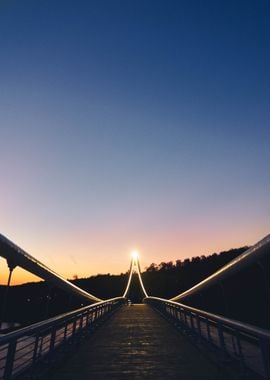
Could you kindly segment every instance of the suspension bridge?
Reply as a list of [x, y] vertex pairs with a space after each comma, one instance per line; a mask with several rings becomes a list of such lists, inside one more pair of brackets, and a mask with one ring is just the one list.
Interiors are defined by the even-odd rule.
[[[167, 379], [235, 379], [239, 378], [256, 379], [270, 379], [270, 331], [189, 306], [182, 302], [189, 298], [218, 283], [249, 266], [259, 261], [270, 252], [270, 234], [225, 266], [201, 282], [171, 299], [164, 299], [148, 294], [144, 284], [138, 255], [134, 254], [131, 260], [127, 284], [121, 296], [110, 299], [103, 300], [69, 282], [2, 235], [0, 235], [0, 256], [6, 259], [9, 270], [8, 282], [2, 302], [2, 317], [5, 311], [11, 277], [14, 269], [18, 266], [34, 274], [71, 294], [76, 295], [93, 304], [71, 311], [0, 336], [0, 380], [20, 378], [45, 379], [49, 377], [53, 379]], [[138, 276], [140, 287], [144, 297], [143, 304], [130, 305], [128, 298], [134, 275]], [[267, 277], [261, 264], [262, 276]]]

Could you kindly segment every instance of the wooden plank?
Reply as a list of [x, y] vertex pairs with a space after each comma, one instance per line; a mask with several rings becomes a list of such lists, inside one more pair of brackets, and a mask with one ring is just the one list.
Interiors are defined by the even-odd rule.
[[170, 379], [193, 380], [229, 379], [228, 373], [224, 373], [224, 369], [219, 368], [207, 358], [172, 326], [147, 305], [123, 306], [109, 321], [108, 321], [95, 332], [92, 337], [82, 344], [73, 356], [63, 365], [49, 376], [50, 380], [113, 379]]

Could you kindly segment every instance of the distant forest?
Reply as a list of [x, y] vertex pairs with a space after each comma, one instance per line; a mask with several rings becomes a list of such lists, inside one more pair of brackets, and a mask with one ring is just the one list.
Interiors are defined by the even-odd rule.
[[[268, 256], [246, 269], [199, 294], [184, 300], [186, 304], [209, 311], [270, 329], [270, 286], [270, 251]], [[188, 289], [208, 276], [244, 252], [248, 246], [219, 253], [214, 253], [208, 256], [199, 256], [188, 259], [165, 262], [158, 264], [153, 263], [142, 272], [144, 284], [148, 294], [164, 298], [170, 298]], [[85, 305], [85, 301], [69, 295], [45, 282], [29, 283], [17, 286], [12, 286], [9, 291], [7, 310], [5, 320], [18, 322], [24, 325], [38, 321]], [[111, 298], [123, 294], [128, 278], [128, 273], [118, 275], [104, 274], [81, 279], [70, 280], [83, 289], [103, 299]], [[142, 302], [143, 296], [140, 289], [137, 276], [135, 276], [130, 292], [129, 297], [133, 303]], [[2, 297], [5, 291], [5, 286], [0, 286], [0, 294]]]

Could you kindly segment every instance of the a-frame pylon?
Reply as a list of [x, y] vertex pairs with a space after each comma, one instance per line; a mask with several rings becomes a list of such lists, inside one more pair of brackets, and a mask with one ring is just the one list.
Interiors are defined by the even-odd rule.
[[144, 286], [143, 281], [141, 275], [140, 265], [139, 261], [139, 257], [137, 252], [133, 252], [132, 255], [130, 267], [129, 276], [127, 284], [123, 297], [127, 298], [126, 297], [130, 288], [131, 283], [133, 274], [136, 273], [138, 274], [140, 285], [143, 293], [145, 297], [148, 297], [148, 295]]

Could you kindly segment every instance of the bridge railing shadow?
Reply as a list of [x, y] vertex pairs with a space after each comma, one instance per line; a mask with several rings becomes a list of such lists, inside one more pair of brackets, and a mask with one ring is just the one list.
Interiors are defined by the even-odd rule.
[[266, 330], [217, 315], [175, 302], [160, 298], [154, 297], [147, 297], [144, 301], [149, 304], [183, 330], [218, 351], [223, 357], [233, 361], [243, 369], [247, 369], [252, 371], [266, 379], [270, 379], [270, 365], [269, 361], [270, 355], [270, 332]]
[[109, 315], [124, 303], [126, 299], [122, 297], [118, 297], [87, 306], [79, 309], [32, 325], [10, 333], [0, 337], [0, 380], [13, 379], [43, 360], [48, 359], [61, 347], [72, 342], [75, 338], [80, 336], [90, 330], [94, 329], [105, 317]]

